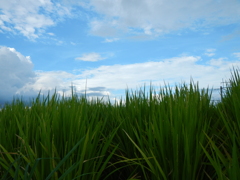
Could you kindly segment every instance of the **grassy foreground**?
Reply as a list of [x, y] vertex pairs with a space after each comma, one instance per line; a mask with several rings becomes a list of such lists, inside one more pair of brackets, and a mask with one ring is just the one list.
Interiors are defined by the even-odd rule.
[[32, 101], [31, 108], [25, 106], [21, 100], [15, 100], [0, 111], [0, 180], [10, 179], [27, 180], [50, 180], [58, 179], [71, 180], [75, 179], [88, 180], [97, 180], [101, 179], [112, 180], [135, 180], [139, 179], [146, 180], [204, 180], [209, 179], [228, 180], [235, 180], [240, 179], [240, 79], [238, 71], [234, 70], [228, 87], [220, 103], [212, 104], [208, 89], [200, 91], [197, 85], [192, 83], [188, 86], [184, 84], [173, 88], [165, 87], [158, 92], [151, 88], [147, 94], [144, 88], [133, 92], [127, 90], [125, 100], [115, 105], [98, 100], [89, 102], [85, 97], [78, 97], [73, 94], [71, 98], [61, 97], [55, 94], [41, 100], [40, 96]]

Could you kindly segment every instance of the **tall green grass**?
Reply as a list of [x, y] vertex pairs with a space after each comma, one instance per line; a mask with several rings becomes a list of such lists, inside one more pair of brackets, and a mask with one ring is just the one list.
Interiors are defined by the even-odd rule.
[[157, 91], [152, 87], [148, 89], [144, 87], [134, 91], [126, 90], [126, 96], [118, 103], [113, 104], [100, 100], [88, 100], [86, 96], [78, 96], [73, 93], [71, 97], [67, 97], [56, 95], [44, 97], [39, 96], [31, 101], [31, 107], [26, 107], [22, 100], [16, 99], [10, 104], [4, 106], [0, 113], [0, 179], [18, 179], [22, 180], [33, 179], [67, 179], [80, 179], [84, 180], [113, 179], [125, 180], [130, 179], [162, 180], [193, 179], [199, 180], [212, 179], [239, 179], [240, 135], [240, 78], [237, 70], [233, 69], [230, 85], [220, 103], [214, 104], [211, 100], [211, 89], [200, 90], [197, 84], [191, 82], [190, 85], [182, 84], [171, 88], [167, 86]]

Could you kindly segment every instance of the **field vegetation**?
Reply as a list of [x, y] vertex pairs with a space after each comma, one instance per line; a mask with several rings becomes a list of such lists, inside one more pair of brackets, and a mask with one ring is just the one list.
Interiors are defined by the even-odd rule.
[[143, 88], [135, 91], [127, 90], [125, 98], [114, 104], [97, 99], [89, 100], [84, 96], [78, 96], [73, 93], [71, 97], [60, 96], [56, 94], [42, 98], [40, 95], [31, 101], [31, 107], [26, 107], [21, 99], [16, 99], [10, 104], [6, 104], [0, 112], [0, 180], [10, 179], [27, 180], [55, 180], [59, 179], [68, 180], [80, 179], [85, 180], [168, 180], [236, 180], [240, 179], [240, 77], [237, 69], [233, 69], [229, 84], [219, 103], [211, 102], [211, 89], [200, 90], [197, 84], [192, 82], [188, 85], [184, 84], [171, 88], [167, 86], [162, 88], [158, 91], [151, 87], [147, 90]]

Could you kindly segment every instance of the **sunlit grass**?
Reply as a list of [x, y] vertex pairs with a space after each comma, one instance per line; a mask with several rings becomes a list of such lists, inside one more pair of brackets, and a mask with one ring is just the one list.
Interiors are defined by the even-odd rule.
[[201, 180], [210, 179], [238, 179], [240, 150], [240, 79], [238, 71], [234, 69], [230, 80], [230, 84], [221, 102], [217, 104], [211, 103], [210, 89], [200, 90], [197, 84], [191, 82], [189, 86], [184, 84], [171, 88], [167, 86], [157, 91], [151, 87], [148, 91], [144, 88], [134, 91], [126, 90], [125, 99], [113, 105], [109, 102], [104, 102], [100, 99], [94, 100], [87, 100], [86, 96], [79, 97], [73, 93], [71, 97], [63, 97], [56, 95], [44, 97], [39, 96], [31, 102], [31, 108], [25, 106], [21, 100], [16, 99], [10, 104], [4, 106], [0, 113], [0, 179], [40, 179], [70, 179], [94, 180], [103, 179], [144, 179], [155, 180], [164, 179], [168, 180], [187, 179]]

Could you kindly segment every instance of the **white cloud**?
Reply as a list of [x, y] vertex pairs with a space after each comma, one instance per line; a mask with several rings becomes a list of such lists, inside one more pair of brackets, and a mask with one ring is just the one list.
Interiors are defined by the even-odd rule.
[[95, 19], [91, 24], [91, 33], [96, 35], [105, 36], [111, 36], [119, 30], [121, 31], [125, 30], [131, 33], [137, 33], [141, 32], [147, 35], [157, 35], [185, 28], [195, 29], [204, 28], [221, 25], [228, 25], [234, 23], [238, 23], [240, 19], [240, 2], [236, 0], [223, 0], [219, 1], [213, 0], [203, 0], [199, 1], [187, 0], [176, 1], [162, 0], [140, 0], [136, 1], [130, 0], [91, 0], [90, 3], [92, 9], [102, 15], [100, 19]]
[[1, 1], [0, 4], [1, 13], [0, 16], [0, 30], [4, 31], [19, 32], [25, 36], [30, 39], [35, 39], [39, 37], [43, 33], [47, 27], [52, 26], [58, 21], [62, 18], [70, 15], [70, 10], [62, 6], [58, 3], [54, 3], [50, 0], [17, 0], [19, 1], [11, 0]]
[[15, 94], [23, 94], [26, 96], [36, 96], [41, 90], [41, 94], [47, 95], [49, 92], [52, 93], [53, 93], [56, 89], [58, 94], [63, 94], [64, 91], [66, 96], [71, 94], [71, 90], [70, 88], [72, 81], [76, 79], [76, 76], [73, 74], [63, 71], [46, 71], [48, 72], [40, 71], [36, 71], [36, 77], [32, 83], [24, 84], [26, 85], [19, 89], [18, 89]]
[[87, 61], [94, 62], [105, 59], [107, 58], [101, 56], [100, 54], [96, 53], [92, 52], [94, 53], [90, 53], [84, 54], [80, 57], [74, 58], [77, 60]]
[[207, 49], [205, 53], [206, 56], [211, 57], [215, 55], [215, 53], [216, 49]]

